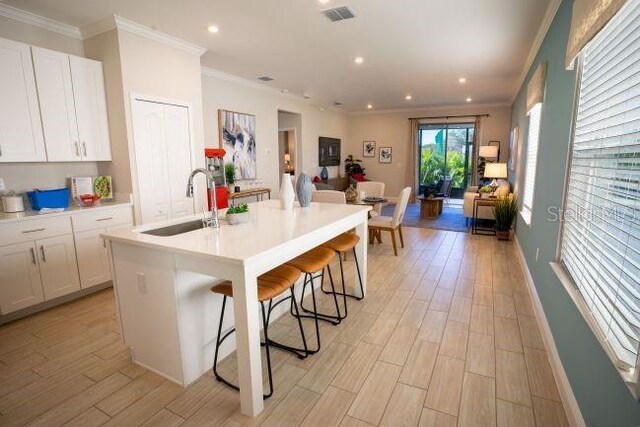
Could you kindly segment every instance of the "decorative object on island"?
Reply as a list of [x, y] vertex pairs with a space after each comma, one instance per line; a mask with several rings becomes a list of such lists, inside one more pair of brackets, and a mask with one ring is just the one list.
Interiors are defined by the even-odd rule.
[[480, 193], [480, 197], [484, 199], [489, 198], [490, 195], [493, 191], [492, 187], [488, 185], [487, 185], [480, 188], [479, 188], [478, 192]]
[[226, 182], [230, 193], [234, 189], [235, 177], [235, 165], [232, 163], [226, 163], [224, 167]]
[[499, 240], [510, 240], [511, 229], [513, 222], [517, 215], [518, 211], [518, 205], [516, 195], [510, 195], [510, 196], [498, 198], [493, 206], [493, 212], [495, 220], [495, 224], [496, 234]]
[[328, 168], [327, 170], [326, 166], [323, 166], [320, 173], [320, 177], [323, 181], [327, 181], [329, 177]]
[[256, 167], [257, 163], [256, 158], [256, 141], [255, 136], [256, 120], [254, 115], [224, 110], [218, 110], [219, 114], [219, 146], [225, 150], [224, 160], [225, 164], [234, 164], [239, 179], [255, 179], [257, 175]]
[[287, 173], [283, 173], [279, 194], [280, 204], [282, 209], [287, 210], [293, 210], [294, 198], [295, 198], [294, 189], [291, 180], [291, 175]]
[[375, 157], [376, 142], [374, 141], [363, 141], [363, 157]]
[[249, 209], [247, 204], [241, 204], [236, 207], [232, 205], [227, 209], [226, 216], [227, 222], [231, 225], [246, 223], [250, 221], [250, 214]]
[[506, 179], [508, 176], [507, 167], [507, 163], [487, 163], [484, 173], [484, 178], [492, 178], [491, 184], [489, 184], [492, 189], [493, 194], [498, 186], [497, 179]]
[[306, 173], [302, 173], [298, 178], [296, 185], [296, 191], [297, 197], [301, 207], [305, 208], [310, 206], [312, 197], [312, 193], [314, 189], [314, 186], [310, 177]]
[[509, 159], [508, 163], [510, 171], [515, 172], [517, 167], [518, 156], [519, 140], [519, 126], [515, 126], [512, 130], [510, 134], [509, 147]]
[[341, 162], [340, 154], [341, 140], [337, 138], [323, 137], [319, 137], [319, 166], [339, 166]]
[[365, 175], [364, 171], [365, 169], [361, 165], [362, 160], [353, 158], [353, 155], [348, 155], [345, 160], [345, 171], [346, 175], [350, 175], [357, 174]]
[[347, 203], [352, 204], [356, 202], [358, 196], [358, 192], [357, 191], [353, 186], [354, 185], [350, 185], [345, 191], [345, 198]]
[[379, 163], [391, 164], [392, 160], [392, 147], [381, 147], [379, 150]]

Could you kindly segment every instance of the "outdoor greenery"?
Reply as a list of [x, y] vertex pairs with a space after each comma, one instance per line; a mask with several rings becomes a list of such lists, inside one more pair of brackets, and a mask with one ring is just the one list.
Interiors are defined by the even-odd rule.
[[497, 231], [509, 231], [516, 216], [518, 211], [518, 206], [517, 199], [514, 195], [510, 197], [503, 197], [498, 199], [493, 206], [493, 210], [495, 221], [495, 227]]
[[[433, 138], [433, 143], [422, 143], [420, 170], [420, 183], [423, 185], [435, 185], [446, 176], [451, 177], [452, 181], [452, 188], [462, 188], [465, 184], [465, 150], [467, 142], [465, 140], [467, 133], [458, 129], [450, 129], [448, 135], [448, 141], [445, 145], [445, 130], [440, 130]], [[444, 150], [448, 145], [448, 151], [446, 155], [446, 166], [444, 161], [445, 155]]]
[[235, 165], [232, 163], [228, 163], [224, 165], [224, 167], [225, 175], [227, 184], [233, 184], [235, 181]]
[[231, 205], [227, 210], [227, 215], [232, 214], [236, 214], [245, 213], [249, 211], [248, 205], [246, 204], [241, 204], [237, 206], [235, 206]]

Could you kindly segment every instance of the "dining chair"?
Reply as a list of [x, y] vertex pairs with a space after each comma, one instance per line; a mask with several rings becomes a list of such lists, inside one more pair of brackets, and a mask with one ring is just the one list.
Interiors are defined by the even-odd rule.
[[330, 190], [317, 190], [312, 193], [312, 202], [329, 203], [346, 204], [346, 200], [345, 193], [340, 191]]
[[[385, 184], [384, 182], [368, 181], [364, 181], [356, 183], [356, 189], [358, 192], [363, 191], [365, 192], [367, 197], [384, 197]], [[382, 210], [383, 204], [379, 203], [373, 206], [374, 217], [382, 214]]]
[[380, 233], [382, 231], [386, 231], [390, 232], [395, 256], [398, 256], [396, 238], [396, 231], [398, 232], [402, 249], [404, 245], [402, 230], [402, 222], [411, 192], [411, 187], [406, 187], [401, 191], [397, 200], [393, 216], [377, 216], [369, 220], [370, 242], [373, 242], [373, 238], [376, 237], [380, 243], [381, 242]]

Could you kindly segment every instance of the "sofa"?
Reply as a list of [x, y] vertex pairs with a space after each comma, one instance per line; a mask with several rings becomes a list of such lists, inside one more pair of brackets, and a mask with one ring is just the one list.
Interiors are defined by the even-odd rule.
[[[479, 186], [469, 186], [464, 193], [463, 210], [463, 215], [467, 218], [473, 218], [473, 201], [477, 194]], [[506, 197], [511, 193], [509, 181], [501, 179], [498, 182], [498, 187], [495, 194], [499, 197]], [[478, 209], [478, 218], [492, 220], [494, 219], [493, 210], [491, 206], [480, 206]]]

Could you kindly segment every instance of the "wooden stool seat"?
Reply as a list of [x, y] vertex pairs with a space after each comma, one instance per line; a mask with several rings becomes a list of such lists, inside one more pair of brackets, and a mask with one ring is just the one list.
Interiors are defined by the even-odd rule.
[[[289, 289], [292, 285], [293, 286], [301, 274], [300, 270], [294, 267], [287, 265], [281, 265], [258, 277], [258, 300], [262, 302], [270, 300]], [[229, 281], [224, 281], [210, 288], [212, 292], [224, 295], [229, 297], [233, 297], [232, 283]]]
[[320, 246], [322, 247], [317, 247], [287, 262], [287, 265], [294, 267], [306, 274], [314, 273], [323, 269], [331, 262], [335, 254], [334, 250]]
[[322, 247], [326, 247], [334, 251], [343, 253], [352, 250], [358, 243], [360, 239], [359, 236], [354, 233], [347, 232], [340, 235], [330, 240], [322, 245]]

